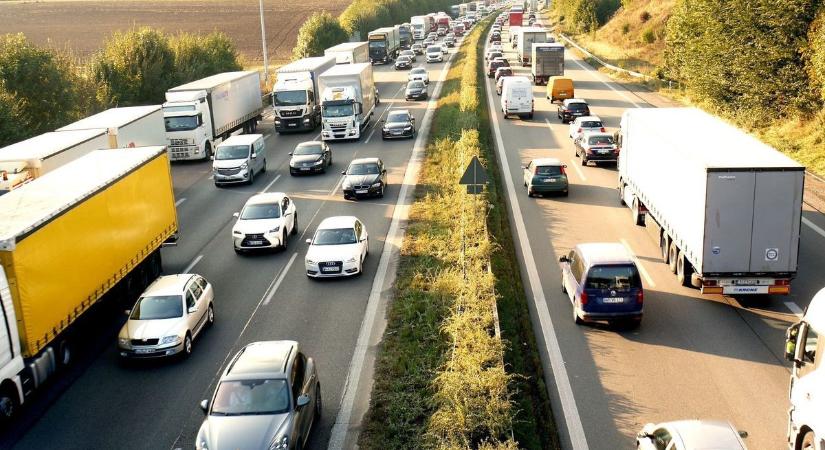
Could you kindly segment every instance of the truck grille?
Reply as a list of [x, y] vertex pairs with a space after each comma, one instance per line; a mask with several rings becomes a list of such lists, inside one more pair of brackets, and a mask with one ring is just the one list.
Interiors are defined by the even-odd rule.
[[347, 125], [347, 123], [330, 123], [329, 125], [331, 129], [336, 130], [342, 130], [346, 129]]
[[189, 148], [187, 147], [170, 147], [171, 157], [173, 159], [184, 158], [188, 158], [190, 155]]
[[221, 175], [235, 175], [239, 173], [241, 169], [239, 168], [217, 168], [217, 173]]
[[153, 346], [158, 344], [159, 339], [155, 338], [153, 339], [131, 339], [131, 344], [134, 346]]
[[173, 146], [183, 146], [188, 145], [187, 139], [170, 139], [170, 144]]
[[279, 113], [281, 117], [297, 117], [301, 115], [301, 111], [299, 110], [280, 110]]

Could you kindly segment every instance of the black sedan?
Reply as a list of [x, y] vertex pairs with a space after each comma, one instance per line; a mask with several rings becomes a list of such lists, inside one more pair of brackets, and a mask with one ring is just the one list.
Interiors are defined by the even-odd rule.
[[405, 138], [414, 138], [416, 133], [415, 126], [415, 119], [413, 118], [408, 110], [396, 110], [389, 113], [386, 120], [382, 120], [383, 125], [382, 132], [382, 139]]
[[293, 152], [288, 153], [291, 157], [289, 164], [290, 175], [317, 173], [322, 173], [326, 171], [326, 168], [332, 165], [332, 153], [328, 144], [321, 141], [309, 141], [298, 144]]
[[576, 119], [576, 118], [590, 115], [589, 107], [585, 100], [578, 99], [566, 99], [558, 106], [557, 115], [562, 123], [568, 123]]
[[373, 196], [383, 197], [387, 179], [387, 173], [382, 161], [378, 158], [361, 158], [352, 161], [347, 170], [342, 172], [344, 176], [342, 187], [344, 198], [345, 199]]
[[395, 63], [395, 70], [410, 69], [412, 66], [412, 59], [408, 56], [399, 56]]
[[416, 81], [410, 81], [407, 85], [405, 93], [405, 99], [408, 101], [412, 99], [428, 99], [428, 90], [427, 85], [422, 81]]

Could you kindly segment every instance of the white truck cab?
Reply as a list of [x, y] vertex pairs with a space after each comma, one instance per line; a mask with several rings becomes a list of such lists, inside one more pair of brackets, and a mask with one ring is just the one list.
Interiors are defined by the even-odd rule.
[[787, 437], [789, 450], [825, 449], [825, 370], [823, 363], [825, 356], [825, 287], [814, 296], [801, 320], [787, 329], [786, 338], [785, 357], [792, 362], [792, 371], [789, 390], [790, 404], [788, 412], [788, 426]]
[[163, 110], [166, 134], [174, 160], [203, 159], [211, 158], [212, 154], [211, 111], [207, 104], [207, 94], [206, 90], [196, 91], [166, 92], [166, 101], [163, 105]]
[[20, 374], [24, 369], [24, 362], [18, 337], [17, 323], [14, 306], [4, 269], [0, 265], [0, 326], [0, 365], [0, 419], [6, 421], [16, 414], [18, 407], [23, 403], [24, 397], [22, 380]]

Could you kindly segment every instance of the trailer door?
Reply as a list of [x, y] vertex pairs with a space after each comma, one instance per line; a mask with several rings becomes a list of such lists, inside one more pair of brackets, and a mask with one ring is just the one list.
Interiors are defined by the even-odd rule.
[[711, 172], [707, 174], [705, 241], [702, 273], [721, 273], [748, 272], [750, 268], [753, 215], [754, 206], [753, 202], [755, 181], [754, 172]]
[[765, 171], [755, 173], [754, 208], [750, 271], [756, 272], [795, 272], [797, 268], [797, 259], [803, 183], [803, 171]]

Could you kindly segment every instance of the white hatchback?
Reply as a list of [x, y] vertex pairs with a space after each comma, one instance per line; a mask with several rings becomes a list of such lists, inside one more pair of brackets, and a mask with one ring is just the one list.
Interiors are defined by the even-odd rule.
[[606, 132], [602, 120], [597, 116], [583, 116], [577, 118], [569, 124], [569, 137], [575, 141], [578, 137], [587, 132]]
[[232, 230], [233, 246], [236, 253], [251, 250], [266, 248], [279, 248], [283, 250], [287, 249], [287, 234], [297, 234], [297, 211], [294, 202], [284, 193], [277, 192], [253, 195], [246, 203], [241, 211], [233, 215], [237, 220]]
[[349, 276], [362, 274], [363, 270], [363, 263], [369, 252], [369, 245], [368, 234], [365, 226], [358, 218], [351, 216], [337, 216], [324, 219], [319, 225], [312, 239], [305, 241], [310, 245], [305, 258], [305, 265], [307, 276], [312, 278]]
[[426, 62], [430, 63], [433, 62], [443, 62], [443, 58], [442, 47], [439, 45], [431, 45], [427, 47], [425, 54], [426, 54]]

